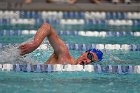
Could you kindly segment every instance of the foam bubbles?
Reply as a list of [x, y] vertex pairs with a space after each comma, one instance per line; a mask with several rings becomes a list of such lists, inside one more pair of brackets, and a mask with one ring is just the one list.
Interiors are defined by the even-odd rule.
[[1, 58], [0, 63], [12, 63], [18, 60], [16, 59], [21, 55], [19, 54], [20, 52], [16, 45], [15, 46], [13, 45], [6, 45], [5, 47], [4, 45], [4, 49], [3, 47], [1, 51], [0, 49], [0, 60]]
[[20, 44], [16, 44], [14, 45], [10, 44], [8, 45], [2, 46], [4, 47], [0, 49], [0, 64], [1, 64], [5, 63], [3, 64], [8, 63], [12, 64], [19, 63], [26, 63], [24, 64], [28, 63], [32, 63], [35, 61], [33, 59], [28, 56], [20, 56], [20, 50], [18, 49], [19, 45]]

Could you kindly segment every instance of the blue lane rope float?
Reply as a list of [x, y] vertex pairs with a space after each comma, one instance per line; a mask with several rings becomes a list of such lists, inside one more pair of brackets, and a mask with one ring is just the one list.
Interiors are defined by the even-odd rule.
[[43, 73], [47, 72], [45, 73], [56, 72], [77, 72], [81, 71], [86, 72], [104, 73], [109, 73], [124, 74], [139, 74], [140, 72], [140, 66], [138, 65], [134, 66], [130, 65], [125, 66], [119, 65], [114, 65], [116, 66], [111, 65], [103, 66], [98, 64], [96, 65], [71, 65], [69, 64], [65, 65], [57, 64], [53, 65], [49, 64], [43, 65], [45, 64], [34, 64], [36, 65], [28, 64], [13, 64], [15, 65], [11, 64], [0, 64], [0, 71], [7, 71], [22, 72], [32, 72]]
[[120, 36], [140, 36], [140, 32], [136, 32], [126, 31], [114, 31], [116, 32], [112, 31], [99, 31], [101, 32], [97, 31], [60, 31], [57, 33], [61, 36], [65, 35], [68, 36], [70, 35], [75, 36], [88, 36], [93, 37], [91, 36], [100, 37], [104, 37], [115, 36], [119, 37]]
[[[134, 51], [140, 51], [140, 44], [86, 44], [82, 43], [84, 44], [80, 44], [74, 43], [76, 44], [71, 43], [67, 43], [66, 45], [70, 51], [71, 50], [84, 51], [85, 51], [92, 48], [96, 48], [101, 50], [105, 50], [103, 49], [108, 50], [119, 50]], [[42, 44], [38, 49], [42, 49], [43, 50], [47, 49], [47, 48], [46, 44]], [[0, 43], [0, 49], [4, 47], [5, 45], [6, 44]]]
[[140, 16], [139, 12], [103, 12], [105, 11], [101, 12], [97, 11], [96, 12], [92, 11], [85, 11], [87, 12], [82, 11], [78, 12], [78, 11], [73, 12], [71, 11], [64, 11], [66, 12], [58, 11], [38, 11], [40, 12], [34, 11], [9, 11], [5, 10], [7, 11], [0, 10], [0, 14], [2, 15], [1, 18], [9, 19], [12, 18], [10, 19], [14, 18], [16, 19], [20, 18], [25, 19], [30, 19], [35, 18], [33, 19], [40, 18], [44, 19], [47, 18], [45, 19], [49, 18], [48, 19], [52, 18], [59, 19], [57, 18], [62, 19], [60, 18], [69, 19], [67, 18], [74, 19], [140, 19], [140, 17], [138, 16]]
[[[64, 35], [69, 36], [67, 35], [78, 36], [91, 36], [102, 37], [115, 36], [119, 36], [117, 37], [122, 36], [140, 36], [140, 32], [136, 32], [126, 31], [119, 31], [121, 32], [114, 31], [116, 32], [110, 31], [99, 31], [101, 32], [97, 31], [58, 31], [58, 34], [62, 36]], [[27, 35], [33, 35], [38, 31], [36, 30], [0, 30], [0, 36], [12, 36]]]
[[69, 50], [84, 50], [84, 51], [91, 48], [96, 48], [102, 50], [102, 49], [113, 50], [123, 50], [136, 51], [140, 51], [140, 44], [70, 44], [68, 43], [66, 44]]
[[0, 25], [10, 26], [14, 26], [16, 24], [23, 25], [21, 24], [32, 25], [37, 25], [47, 22], [51, 24], [55, 24], [68, 25], [85, 25], [89, 26], [94, 25], [101, 27], [103, 27], [105, 29], [107, 27], [113, 26], [116, 27], [121, 27], [119, 28], [123, 27], [123, 29], [126, 29], [128, 26], [133, 27], [138, 27], [140, 26], [140, 22], [139, 19], [133, 19], [135, 20], [129, 19], [123, 20], [115, 19], [117, 20], [112, 19], [108, 20], [108, 19], [101, 20], [103, 19], [54, 19], [56, 20], [52, 19], [24, 19], [18, 18], [17, 20], [13, 19], [9, 19], [11, 20], [9, 21], [0, 22], [2, 24]]
[[[63, 36], [67, 35], [66, 36], [72, 35], [70, 36], [88, 36], [93, 37], [91, 36], [95, 37], [93, 36], [98, 37], [102, 37], [117, 36], [117, 37], [124, 36], [140, 36], [140, 32], [136, 31], [137, 32], [127, 31], [114, 31], [116, 32], [112, 31], [99, 31], [101, 32], [97, 31], [58, 31], [58, 35]], [[12, 36], [27, 35], [33, 35], [38, 31], [36, 30], [0, 30], [0, 36]]]

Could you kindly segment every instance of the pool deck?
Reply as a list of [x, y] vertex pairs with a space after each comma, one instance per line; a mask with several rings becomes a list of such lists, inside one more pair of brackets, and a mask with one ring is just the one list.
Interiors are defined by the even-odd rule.
[[[28, 4], [23, 5], [22, 9], [27, 10], [50, 10], [54, 11], [53, 10], [57, 11], [61, 10], [62, 11], [140, 11], [140, 6], [139, 2], [138, 4], [115, 4], [117, 5], [108, 3], [97, 4], [93, 4], [87, 3], [85, 4], [81, 3], [72, 5], [68, 4], [49, 4], [43, 3], [45, 4], [40, 3], [40, 5], [35, 3], [34, 3], [30, 5], [26, 5]], [[38, 6], [40, 7], [35, 7]]]
[[5, 10], [34, 10], [39, 11], [43, 10], [50, 11], [129, 11], [133, 12], [133, 11], [137, 12], [140, 11], [140, 3], [122, 4], [124, 3], [117, 4], [107, 3], [105, 2], [100, 4], [84, 3], [78, 3], [71, 5], [72, 4], [62, 3], [48, 3], [36, 2], [28, 4], [21, 4], [20, 6], [20, 2], [18, 6], [17, 5], [16, 7], [14, 2], [8, 3], [10, 2], [5, 2], [5, 3], [0, 2], [0, 9]]

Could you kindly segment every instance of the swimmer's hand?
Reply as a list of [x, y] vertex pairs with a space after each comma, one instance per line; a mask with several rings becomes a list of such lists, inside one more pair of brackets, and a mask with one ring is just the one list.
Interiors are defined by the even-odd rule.
[[19, 48], [21, 51], [20, 50], [20, 55], [24, 55], [32, 52], [37, 48], [36, 44], [33, 42], [30, 42], [23, 44], [19, 46]]

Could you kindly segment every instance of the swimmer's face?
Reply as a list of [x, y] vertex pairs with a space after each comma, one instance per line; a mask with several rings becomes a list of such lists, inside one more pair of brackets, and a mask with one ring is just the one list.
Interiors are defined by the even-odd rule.
[[97, 61], [98, 59], [97, 55], [95, 53], [91, 52], [86, 52], [82, 53], [82, 55], [80, 57], [79, 56], [77, 60], [78, 64], [89, 64], [94, 61]]

